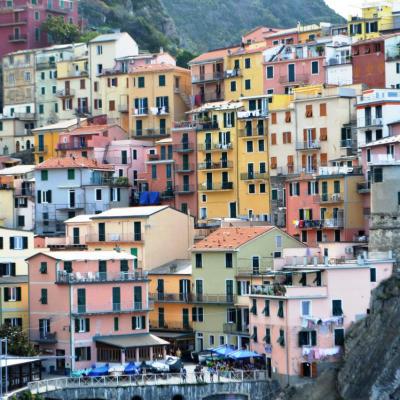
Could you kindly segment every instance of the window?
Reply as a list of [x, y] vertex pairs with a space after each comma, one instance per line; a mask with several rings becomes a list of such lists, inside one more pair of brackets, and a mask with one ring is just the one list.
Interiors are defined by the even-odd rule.
[[78, 361], [90, 361], [91, 359], [91, 347], [76, 347], [75, 350], [75, 360]]
[[373, 181], [374, 183], [378, 183], [383, 182], [383, 169], [381, 168], [374, 168], [373, 171]]
[[246, 144], [246, 149], [248, 153], [254, 152], [253, 151], [253, 142], [251, 141], [247, 141]]
[[271, 133], [271, 145], [276, 145], [277, 143], [277, 137], [276, 133]]
[[145, 86], [145, 77], [138, 77], [138, 88], [144, 88]]
[[265, 144], [264, 140], [259, 140], [258, 143], [258, 151], [260, 152], [264, 152], [265, 150]]
[[220, 345], [224, 345], [225, 343], [225, 336], [221, 335], [219, 338]]
[[195, 260], [196, 268], [202, 268], [203, 264], [202, 266], [202, 254], [198, 253], [196, 253], [195, 256]]
[[118, 331], [119, 329], [119, 319], [118, 317], [114, 317], [114, 331]]
[[4, 287], [4, 301], [7, 302], [14, 302], [21, 301], [21, 287]]
[[259, 192], [262, 193], [266, 193], [266, 185], [265, 183], [261, 183], [259, 186]]
[[[19, 215], [18, 218], [17, 223], [18, 227], [24, 227], [25, 225], [25, 216]], [[22, 200], [24, 199], [20, 199], [18, 200]], [[21, 204], [20, 207], [22, 207]]]
[[316, 346], [317, 344], [317, 335], [316, 331], [300, 331], [298, 334], [298, 343], [299, 347], [306, 346]]
[[319, 62], [317, 61], [312, 61], [311, 67], [311, 71], [313, 75], [315, 75], [319, 74]]
[[146, 328], [146, 317], [144, 316], [136, 316], [132, 317], [132, 328], [133, 330], [144, 329]]
[[245, 61], [245, 69], [247, 69], [251, 68], [251, 59], [249, 58], [247, 58], [243, 61]]
[[246, 79], [245, 82], [245, 90], [250, 90], [251, 88], [251, 81], [250, 79]]
[[278, 340], [277, 341], [281, 347], [284, 347], [285, 345], [285, 343], [284, 330], [280, 329], [279, 334]]
[[215, 340], [215, 339], [214, 335], [210, 335], [209, 338], [209, 343], [211, 347], [214, 346]]
[[340, 300], [332, 300], [332, 315], [335, 316], [342, 316], [343, 314], [342, 305], [342, 301]]
[[76, 318], [74, 322], [75, 322], [75, 332], [78, 333], [90, 332], [90, 319], [88, 318]]
[[166, 79], [165, 75], [159, 75], [159, 86], [162, 87], [166, 86]]
[[257, 326], [256, 328], [254, 325], [253, 329], [253, 333], [251, 337], [251, 339], [255, 342], [259, 341], [258, 340]]
[[263, 311], [263, 315], [266, 316], [270, 316], [270, 300], [265, 300], [265, 303]]
[[257, 301], [256, 299], [252, 299], [252, 306], [250, 310], [250, 311], [253, 315], [257, 315]]
[[248, 193], [251, 194], [255, 194], [256, 190], [255, 192], [255, 185], [253, 184], [249, 184], [248, 187]]
[[321, 118], [322, 116], [326, 116], [327, 114], [327, 108], [326, 103], [321, 103], [320, 106], [320, 114]]
[[343, 346], [344, 344], [344, 329], [335, 329], [334, 332], [334, 345], [337, 346]]
[[309, 181], [308, 184], [308, 192], [307, 190], [308, 195], [314, 195], [318, 194], [319, 190], [319, 186], [318, 181]]
[[152, 165], [151, 168], [151, 175], [152, 179], [157, 179], [157, 165]]
[[233, 266], [233, 254], [231, 253], [226, 253], [225, 256], [225, 267], [228, 268], [232, 268]]
[[230, 88], [231, 92], [236, 92], [236, 86], [237, 88], [236, 83], [236, 81], [231, 81], [230, 84]]
[[96, 188], [95, 191], [95, 200], [97, 201], [101, 201], [102, 199], [102, 189], [98, 188]]
[[40, 20], [40, 12], [39, 11], [35, 11], [34, 16], [35, 16], [35, 20], [38, 21]]
[[68, 180], [74, 180], [75, 178], [75, 170], [73, 169], [68, 169]]
[[273, 79], [274, 77], [274, 67], [272, 66], [267, 66], [266, 71], [266, 78], [269, 79]]
[[39, 268], [41, 274], [47, 274], [47, 262], [41, 262], [40, 266], [40, 270]]
[[15, 237], [10, 237], [10, 249], [19, 250], [27, 249], [28, 247], [28, 239], [27, 237], [17, 236]]
[[43, 181], [47, 181], [48, 179], [48, 170], [41, 170], [41, 180]]
[[306, 118], [310, 118], [313, 117], [313, 109], [312, 105], [306, 105], [306, 110], [305, 114]]
[[284, 303], [281, 299], [278, 304], [278, 309], [277, 316], [281, 318], [284, 318], [284, 309], [283, 307]]
[[300, 194], [300, 183], [298, 182], [293, 182], [289, 184], [289, 192], [290, 196], [299, 196]]
[[43, 104], [39, 104], [39, 114], [44, 114], [44, 105]]
[[96, 48], [97, 55], [102, 55], [103, 53], [103, 49], [102, 45], [97, 45]]
[[340, 192], [340, 181], [335, 180], [334, 183], [334, 192], [335, 194], [339, 194]]
[[115, 100], [110, 100], [109, 103], [109, 111], [115, 111]]
[[35, 28], [35, 39], [36, 41], [40, 41], [40, 39], [41, 33], [39, 28]]
[[270, 328], [266, 328], [265, 333], [264, 342], [267, 344], [271, 344], [271, 332]]
[[302, 317], [307, 316], [311, 316], [311, 301], [307, 300], [303, 300], [305, 301], [301, 301], [301, 315]]
[[98, 75], [102, 74], [103, 70], [103, 65], [101, 64], [97, 64], [97, 75]]
[[370, 282], [376, 282], [376, 268], [370, 268]]

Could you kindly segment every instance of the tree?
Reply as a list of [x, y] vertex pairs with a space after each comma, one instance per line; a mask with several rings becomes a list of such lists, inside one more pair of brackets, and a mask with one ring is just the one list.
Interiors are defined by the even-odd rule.
[[75, 24], [63, 21], [65, 20], [60, 16], [50, 17], [42, 24], [41, 29], [45, 32], [49, 34], [52, 40], [56, 44], [64, 44], [73, 43], [79, 41], [80, 35], [79, 28]]
[[179, 49], [177, 52], [176, 57], [176, 61], [177, 65], [183, 68], [188, 68], [188, 62], [196, 57], [196, 55], [187, 50], [183, 49]]
[[8, 353], [17, 356], [32, 356], [37, 354], [33, 346], [31, 345], [27, 336], [21, 329], [20, 327], [15, 327], [5, 324], [0, 327], [0, 338], [7, 338], [7, 349]]

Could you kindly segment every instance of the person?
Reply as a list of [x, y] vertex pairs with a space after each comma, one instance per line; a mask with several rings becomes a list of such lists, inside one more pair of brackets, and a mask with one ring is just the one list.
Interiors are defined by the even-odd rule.
[[185, 383], [186, 383], [187, 373], [187, 372], [183, 364], [182, 365], [180, 370], [182, 382]]
[[214, 366], [212, 364], [209, 368], [210, 380], [211, 383], [214, 383], [214, 376], [216, 371], [215, 370]]
[[200, 379], [200, 370], [199, 365], [196, 365], [195, 369], [194, 370], [195, 375], [196, 379], [196, 382], [199, 383]]

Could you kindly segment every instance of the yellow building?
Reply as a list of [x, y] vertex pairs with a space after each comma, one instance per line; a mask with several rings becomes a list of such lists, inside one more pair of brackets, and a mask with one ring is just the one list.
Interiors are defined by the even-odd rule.
[[23, 330], [27, 330], [29, 325], [29, 319], [28, 315], [29, 307], [28, 284], [28, 266], [25, 259], [35, 254], [34, 243], [34, 233], [30, 232], [0, 227], [0, 323], [15, 326], [20, 326]]
[[371, 4], [366, 3], [362, 8], [362, 12], [360, 17], [350, 17], [348, 21], [348, 29], [349, 35], [353, 37], [356, 40], [363, 40], [375, 38], [380, 36], [381, 32], [390, 30], [394, 28], [395, 24], [393, 12], [393, 0], [384, 0], [386, 1], [375, 2]]
[[188, 260], [176, 260], [153, 269], [148, 274], [150, 281], [150, 299], [154, 301], [154, 308], [150, 313], [150, 330], [159, 337], [164, 338], [171, 343], [172, 351], [179, 349], [183, 355], [190, 355], [190, 352], [194, 350], [193, 311], [191, 306], [193, 289], [192, 276], [192, 264], [190, 259]]
[[237, 100], [242, 97], [258, 96], [263, 95], [264, 91], [263, 72], [263, 52], [265, 49], [265, 44], [262, 42], [256, 43], [238, 49], [234, 49], [226, 56], [226, 65], [224, 85], [225, 85], [225, 100]]
[[66, 132], [75, 129], [80, 123], [80, 126], [86, 126], [86, 119], [80, 119], [79, 123], [75, 117], [75, 119], [61, 121], [55, 124], [49, 125], [32, 130], [34, 137], [34, 146], [35, 164], [38, 164], [48, 159], [58, 156], [56, 149], [59, 142], [59, 137], [60, 133]]
[[190, 82], [190, 71], [176, 66], [164, 64], [148, 64], [150, 65], [139, 66], [133, 69], [129, 75], [130, 79], [129, 84], [130, 88], [129, 95], [130, 102], [129, 113], [130, 130], [132, 138], [141, 139], [158, 139], [170, 135], [170, 130], [174, 121], [180, 121], [185, 119], [185, 114], [191, 107], [190, 93], [191, 89]]

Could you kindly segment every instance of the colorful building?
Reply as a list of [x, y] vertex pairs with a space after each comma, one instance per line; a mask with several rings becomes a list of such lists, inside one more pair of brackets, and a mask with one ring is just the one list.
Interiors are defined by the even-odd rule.
[[251, 285], [249, 298], [250, 310], [250, 348], [266, 356], [267, 368], [271, 376], [286, 385], [297, 383], [304, 377], [314, 378], [320, 375], [328, 363], [338, 361], [343, 354], [344, 338], [351, 325], [368, 314], [370, 305], [371, 291], [391, 275], [394, 261], [390, 253], [367, 253], [353, 260], [322, 258], [320, 249], [296, 249], [284, 249], [281, 259], [276, 259], [275, 271], [267, 273], [264, 277], [267, 283]]
[[[87, 245], [90, 250], [112, 250], [117, 248], [127, 252], [137, 257], [137, 267], [147, 271], [159, 266], [177, 259], [186, 259], [190, 256], [189, 249], [193, 243], [194, 231], [194, 218], [167, 206], [147, 206], [145, 207], [113, 208], [96, 215], [78, 216], [66, 221], [66, 245], [74, 244]], [[170, 243], [164, 247], [162, 253], [160, 249], [160, 243]]]
[[191, 353], [194, 349], [193, 312], [191, 305], [193, 296], [192, 269], [191, 259], [187, 260], [176, 260], [150, 270], [148, 274], [150, 281], [149, 292], [150, 290], [150, 298], [154, 303], [154, 308], [150, 313], [150, 329], [152, 333], [170, 342], [170, 354], [174, 354], [179, 350], [184, 358], [190, 359]]
[[148, 278], [134, 266], [135, 257], [126, 252], [114, 251], [59, 251], [46, 253], [41, 252], [27, 259], [29, 265], [30, 299], [30, 340], [34, 342], [41, 353], [61, 357], [56, 359], [51, 359], [44, 364], [47, 371], [65, 373], [89, 367], [95, 363], [116, 363], [135, 362], [164, 357], [167, 342], [149, 333], [149, 313], [152, 306], [148, 299]]
[[0, 148], [0, 154], [5, 155], [18, 153], [30, 150], [33, 148], [34, 140], [32, 130], [34, 128], [35, 122], [24, 121], [13, 116], [8, 117], [4, 116], [0, 116], [0, 133], [1, 137]]
[[253, 274], [261, 280], [265, 270], [273, 269], [273, 261], [275, 257], [281, 257], [283, 248], [292, 247], [304, 247], [301, 243], [276, 227], [270, 226], [242, 226], [238, 227], [220, 228], [192, 247], [192, 277], [194, 285], [193, 295], [194, 329], [196, 333], [196, 350], [227, 344], [233, 344], [240, 348], [249, 346], [248, 313], [248, 303], [241, 297], [247, 294]]

